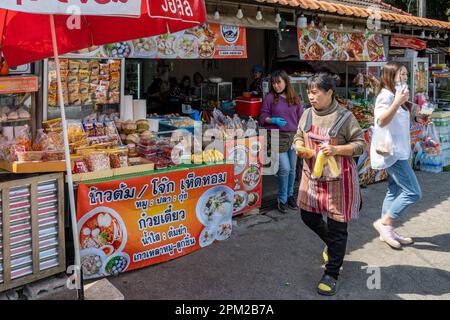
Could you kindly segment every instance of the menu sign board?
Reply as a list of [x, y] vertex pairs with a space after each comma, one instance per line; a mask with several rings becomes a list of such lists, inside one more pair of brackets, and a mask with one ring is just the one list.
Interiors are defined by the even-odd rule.
[[247, 58], [246, 28], [242, 27], [207, 23], [202, 25], [198, 26], [175, 33], [169, 33], [152, 37], [137, 39], [119, 43], [109, 44], [98, 47], [91, 47], [69, 55], [86, 58], [91, 57], [114, 58], [169, 59], [222, 59]]
[[230, 237], [232, 230], [232, 212], [234, 192], [232, 188], [233, 176], [233, 167], [230, 163], [211, 167], [204, 167], [154, 174], [133, 178], [88, 184], [80, 184], [78, 189], [77, 218], [81, 252], [81, 266], [86, 279], [120, 274], [120, 273], [171, 260], [210, 245], [215, 241], [223, 241]]
[[251, 137], [249, 138], [232, 140], [226, 141], [226, 158], [228, 162], [234, 162], [234, 178], [233, 183], [234, 191], [233, 216], [261, 206], [262, 192], [262, 159], [263, 137]]
[[375, 62], [382, 61], [386, 61], [382, 36], [379, 34], [369, 33], [351, 33], [329, 32], [322, 31], [316, 27], [312, 29], [297, 29], [297, 33], [299, 48], [300, 60], [307, 60], [334, 61], [370, 61]]

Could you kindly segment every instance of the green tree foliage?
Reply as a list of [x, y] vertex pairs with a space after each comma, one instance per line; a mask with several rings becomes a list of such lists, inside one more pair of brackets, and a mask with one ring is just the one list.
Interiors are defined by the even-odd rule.
[[[426, 0], [427, 8], [427, 18], [441, 20], [445, 21], [448, 20], [450, 21], [449, 17], [450, 13], [450, 0]], [[408, 11], [408, 7], [410, 13], [417, 16], [417, 0], [385, 0], [384, 2], [392, 5], [405, 11]]]

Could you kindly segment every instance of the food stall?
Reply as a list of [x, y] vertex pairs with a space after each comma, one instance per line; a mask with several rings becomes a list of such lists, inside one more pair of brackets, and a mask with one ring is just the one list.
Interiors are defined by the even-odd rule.
[[46, 172], [56, 172], [65, 170], [64, 161], [57, 160], [53, 151], [39, 153], [40, 159], [47, 158], [48, 162], [23, 162], [29, 152], [31, 157], [33, 151], [29, 151], [36, 135], [36, 94], [39, 89], [37, 75], [24, 75], [4, 76], [0, 77], [0, 88], [1, 120], [2, 134], [0, 138], [0, 167], [2, 171], [0, 175], [0, 292], [32, 282], [64, 271], [66, 266], [65, 253], [64, 218], [64, 194], [63, 173], [42, 174]]

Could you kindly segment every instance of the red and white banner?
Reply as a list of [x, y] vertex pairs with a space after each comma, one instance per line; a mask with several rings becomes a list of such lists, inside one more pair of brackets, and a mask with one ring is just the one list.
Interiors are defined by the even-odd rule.
[[425, 50], [428, 42], [417, 38], [407, 37], [396, 36], [392, 36], [391, 39], [391, 47], [400, 47], [414, 49], [419, 51], [421, 50]]
[[140, 16], [141, 12], [141, 0], [2, 0], [0, 6], [2, 8], [15, 11], [42, 14], [64, 14], [97, 15], [126, 16]]
[[206, 11], [203, 0], [147, 0], [148, 6], [148, 12], [150, 17], [184, 21], [186, 22], [199, 23], [203, 22], [202, 17]]

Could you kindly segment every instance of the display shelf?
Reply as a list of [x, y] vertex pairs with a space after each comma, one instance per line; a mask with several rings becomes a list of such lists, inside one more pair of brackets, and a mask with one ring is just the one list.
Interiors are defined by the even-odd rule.
[[39, 81], [37, 76], [33, 75], [29, 75], [25, 76], [0, 76], [0, 105], [8, 109], [8, 111], [4, 111], [2, 107], [2, 112], [7, 115], [7, 113], [18, 112], [21, 108], [28, 113], [29, 118], [11, 120], [7, 120], [0, 122], [0, 128], [9, 127], [15, 127], [28, 124], [33, 138], [36, 131], [36, 93], [39, 89]]
[[29, 122], [33, 119], [30, 118], [29, 119], [25, 119], [11, 120], [4, 121], [0, 122], [0, 127], [3, 124], [13, 124], [18, 123]]
[[10, 172], [17, 173], [33, 173], [56, 172], [66, 172], [66, 166], [65, 161], [58, 161], [36, 162], [11, 162], [0, 160], [0, 169], [6, 170]]

